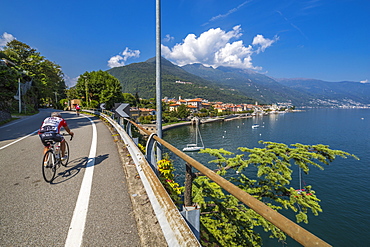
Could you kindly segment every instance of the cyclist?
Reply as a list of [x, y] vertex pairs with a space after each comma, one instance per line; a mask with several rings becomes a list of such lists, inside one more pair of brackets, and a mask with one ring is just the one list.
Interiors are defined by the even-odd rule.
[[60, 142], [61, 144], [61, 156], [62, 154], [61, 160], [65, 160], [69, 157], [65, 154], [65, 142], [64, 137], [60, 134], [60, 130], [62, 126], [72, 137], [74, 134], [69, 128], [66, 121], [64, 120], [59, 112], [53, 112], [50, 117], [45, 118], [40, 128], [38, 133], [41, 140], [44, 146], [44, 154], [46, 153], [49, 147], [46, 141], [47, 140], [53, 140], [56, 142]]
[[77, 116], [79, 116], [80, 111], [80, 107], [77, 103], [76, 108], [75, 106]]

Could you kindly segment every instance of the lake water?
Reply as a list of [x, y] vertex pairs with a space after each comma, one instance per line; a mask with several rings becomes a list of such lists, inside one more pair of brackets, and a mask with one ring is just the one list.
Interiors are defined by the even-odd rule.
[[[217, 149], [221, 148], [238, 154], [237, 147], [261, 147], [258, 140], [270, 141], [288, 144], [300, 143], [305, 144], [322, 144], [329, 145], [331, 149], [341, 150], [357, 155], [361, 160], [356, 160], [352, 157], [345, 159], [339, 157], [322, 171], [312, 166], [309, 175], [303, 175], [303, 183], [312, 186], [321, 202], [322, 212], [319, 216], [309, 215], [309, 224], [301, 224], [304, 228], [334, 246], [370, 246], [370, 192], [368, 188], [370, 181], [370, 109], [310, 109], [300, 112], [279, 114], [228, 121], [203, 124], [199, 126], [205, 147]], [[184, 126], [173, 129], [164, 132], [164, 139], [181, 150], [189, 143], [193, 143], [194, 126]], [[183, 181], [184, 173], [184, 161], [176, 157], [170, 156], [175, 162], [177, 181]], [[207, 162], [214, 158], [207, 154], [187, 153], [192, 157], [210, 168], [215, 168]], [[264, 239], [264, 246], [282, 246], [284, 245], [275, 241]], [[292, 186], [299, 187], [299, 178], [295, 179], [293, 174]], [[287, 241], [289, 246], [301, 246], [291, 239]], [[254, 124], [259, 124], [260, 128], [254, 129], [250, 128]]]

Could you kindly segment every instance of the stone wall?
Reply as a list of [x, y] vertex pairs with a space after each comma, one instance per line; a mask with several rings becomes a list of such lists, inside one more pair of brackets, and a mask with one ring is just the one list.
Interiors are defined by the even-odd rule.
[[1, 111], [0, 112], [0, 122], [7, 120], [11, 118], [11, 114], [7, 112]]

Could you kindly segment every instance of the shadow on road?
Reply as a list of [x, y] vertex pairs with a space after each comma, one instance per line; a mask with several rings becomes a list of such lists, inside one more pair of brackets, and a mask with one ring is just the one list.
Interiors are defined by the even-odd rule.
[[[59, 184], [67, 181], [78, 175], [80, 173], [81, 169], [85, 169], [88, 161], [88, 157], [81, 157], [70, 161], [67, 165], [67, 167], [59, 167], [58, 172], [51, 184]], [[103, 154], [105, 155], [100, 155], [96, 157], [95, 158], [95, 162], [94, 166], [101, 164], [105, 159], [109, 158], [109, 154]], [[73, 166], [69, 164], [77, 164]], [[65, 168], [64, 172], [62, 169]]]

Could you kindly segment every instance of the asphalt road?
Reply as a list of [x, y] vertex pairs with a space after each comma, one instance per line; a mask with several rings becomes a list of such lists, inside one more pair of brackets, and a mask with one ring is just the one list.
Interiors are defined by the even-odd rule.
[[[60, 167], [52, 184], [46, 183], [43, 179], [41, 167], [43, 147], [36, 132], [45, 117], [50, 115], [53, 109], [42, 109], [39, 114], [14, 121], [0, 127], [0, 246], [140, 246], [140, 241], [129, 195], [127, 191], [127, 183], [119, 156], [112, 135], [104, 124], [99, 119], [86, 115], [77, 116], [70, 112], [62, 112], [62, 116], [66, 119], [75, 136], [71, 142], [67, 136], [70, 147], [70, 159], [67, 167]], [[96, 148], [93, 141], [93, 135], [94, 123], [96, 127]], [[85, 205], [80, 212], [76, 208], [76, 204]], [[89, 181], [90, 176], [91, 183], [82, 180]], [[92, 152], [95, 148], [97, 153]]]

